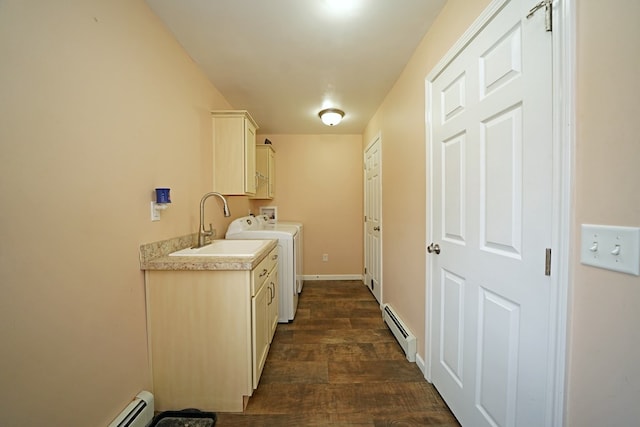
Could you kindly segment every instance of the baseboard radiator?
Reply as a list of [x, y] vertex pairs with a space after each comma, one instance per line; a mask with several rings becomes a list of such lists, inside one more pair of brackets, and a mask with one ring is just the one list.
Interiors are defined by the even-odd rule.
[[154, 414], [154, 399], [152, 393], [145, 391], [141, 391], [135, 398], [109, 425], [109, 427], [145, 427], [151, 424]]
[[389, 304], [384, 304], [383, 309], [383, 319], [404, 351], [408, 360], [411, 362], [415, 362], [416, 358], [416, 338], [405, 325]]

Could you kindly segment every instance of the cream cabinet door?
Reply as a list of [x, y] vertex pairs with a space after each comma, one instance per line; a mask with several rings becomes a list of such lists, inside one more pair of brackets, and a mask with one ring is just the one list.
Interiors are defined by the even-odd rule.
[[256, 145], [256, 173], [257, 181], [256, 194], [251, 198], [256, 199], [272, 199], [275, 195], [275, 152], [270, 145]]
[[252, 315], [253, 323], [252, 327], [253, 357], [253, 370], [252, 374], [253, 380], [253, 388], [256, 389], [267, 357], [269, 347], [270, 339], [269, 333], [270, 325], [268, 305], [270, 298], [270, 291], [268, 279], [267, 282], [263, 284], [252, 299]]
[[270, 294], [268, 300], [268, 317], [269, 321], [268, 334], [269, 342], [272, 341], [278, 323], [279, 309], [278, 310], [279, 304], [278, 274], [277, 263], [267, 280], [266, 285], [269, 289]]
[[254, 195], [256, 191], [256, 137], [257, 125], [247, 111], [212, 111], [213, 177], [213, 190], [226, 195]]

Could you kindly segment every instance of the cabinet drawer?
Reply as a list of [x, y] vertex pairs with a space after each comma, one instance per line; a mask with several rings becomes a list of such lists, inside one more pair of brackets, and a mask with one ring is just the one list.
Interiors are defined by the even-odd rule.
[[266, 258], [267, 260], [268, 258], [268, 264], [267, 268], [269, 272], [271, 272], [278, 262], [279, 253], [278, 252], [278, 247], [276, 246], [269, 254]]
[[252, 270], [251, 275], [251, 295], [255, 296], [256, 294], [264, 284], [269, 274], [274, 267], [277, 263], [278, 255], [278, 248], [276, 247], [260, 262], [256, 268]]
[[263, 285], [269, 275], [269, 270], [271, 255], [271, 251], [258, 265], [258, 266], [251, 271], [251, 296], [255, 296]]

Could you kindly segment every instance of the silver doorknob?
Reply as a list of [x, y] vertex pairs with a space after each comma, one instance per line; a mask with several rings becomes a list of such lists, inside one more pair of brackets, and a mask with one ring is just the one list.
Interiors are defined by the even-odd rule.
[[380, 227], [378, 226], [376, 226], [372, 229], [375, 231], [379, 231], [380, 229]]
[[440, 248], [438, 244], [430, 243], [432, 244], [428, 245], [427, 250], [430, 253], [440, 254]]

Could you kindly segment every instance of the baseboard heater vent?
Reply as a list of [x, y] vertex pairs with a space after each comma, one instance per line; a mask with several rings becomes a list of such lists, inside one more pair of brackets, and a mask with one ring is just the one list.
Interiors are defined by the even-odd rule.
[[136, 397], [109, 425], [109, 427], [146, 427], [152, 422], [154, 414], [154, 399], [152, 393], [145, 391], [141, 391]]
[[383, 307], [383, 319], [404, 351], [408, 360], [411, 362], [415, 362], [416, 358], [416, 339], [415, 337], [404, 324], [389, 304], [385, 304]]

